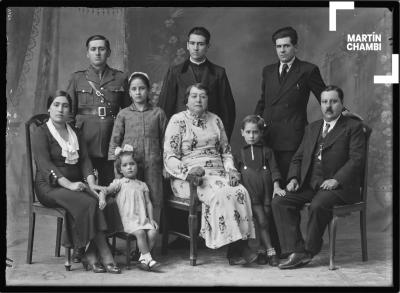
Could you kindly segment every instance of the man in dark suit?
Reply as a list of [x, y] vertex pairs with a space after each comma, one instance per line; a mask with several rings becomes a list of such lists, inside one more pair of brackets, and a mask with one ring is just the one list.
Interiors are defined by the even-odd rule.
[[170, 67], [165, 77], [159, 98], [159, 105], [165, 112], [168, 118], [177, 113], [186, 109], [186, 105], [184, 101], [185, 92], [188, 87], [196, 83], [202, 83], [209, 89], [208, 102], [208, 110], [218, 115], [221, 119], [224, 125], [229, 140], [233, 130], [235, 119], [235, 103], [232, 94], [230, 85], [224, 68], [210, 62], [206, 57], [207, 52], [210, 46], [210, 34], [208, 30], [203, 27], [193, 27], [188, 34], [187, 48], [191, 57], [180, 64]]
[[275, 155], [282, 178], [286, 178], [291, 159], [298, 147], [304, 134], [304, 129], [307, 124], [307, 106], [311, 90], [320, 103], [320, 95], [325, 86], [319, 70], [317, 66], [308, 62], [302, 61], [295, 56], [297, 51], [297, 32], [291, 27], [286, 27], [278, 30], [271, 36], [280, 62], [264, 67], [262, 74], [262, 91], [261, 98], [256, 105], [255, 114], [259, 115], [263, 117], [268, 127], [264, 137], [266, 143], [275, 151]]
[[[353, 203], [360, 199], [360, 177], [365, 155], [365, 136], [360, 122], [342, 115], [343, 105], [343, 91], [335, 86], [327, 86], [321, 94], [321, 107], [323, 119], [314, 122], [307, 126], [302, 141], [291, 162], [288, 175], [287, 194], [283, 196], [276, 196], [272, 201], [272, 208], [281, 246], [282, 254], [289, 254], [288, 260], [278, 266], [282, 269], [289, 269], [298, 267], [311, 261], [312, 257], [320, 252], [322, 245], [322, 237], [325, 229], [332, 217], [332, 206]], [[306, 202], [311, 202], [305, 240], [304, 242], [300, 229], [300, 211]]]

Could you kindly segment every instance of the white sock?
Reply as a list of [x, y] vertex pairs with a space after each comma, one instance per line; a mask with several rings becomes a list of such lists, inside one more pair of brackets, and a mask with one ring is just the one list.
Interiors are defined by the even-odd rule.
[[142, 254], [141, 255], [139, 259], [139, 261], [144, 260], [146, 260], [144, 261], [148, 264], [152, 259], [152, 257], [149, 251], [148, 253]]

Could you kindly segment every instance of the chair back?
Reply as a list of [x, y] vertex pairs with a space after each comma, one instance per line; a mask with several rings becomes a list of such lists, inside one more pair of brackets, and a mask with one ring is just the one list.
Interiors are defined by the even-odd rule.
[[34, 185], [33, 161], [33, 160], [31, 140], [31, 126], [33, 125], [37, 127], [41, 125], [47, 121], [50, 115], [46, 114], [37, 114], [39, 115], [35, 115], [28, 120], [25, 124], [26, 145], [27, 157], [28, 182], [29, 202], [29, 209], [36, 200]]
[[360, 190], [361, 194], [361, 200], [366, 203], [367, 201], [367, 185], [368, 171], [369, 145], [370, 138], [372, 131], [372, 129], [367, 125], [363, 123], [363, 130], [365, 137], [365, 156], [363, 166], [363, 171], [361, 177], [361, 186]]

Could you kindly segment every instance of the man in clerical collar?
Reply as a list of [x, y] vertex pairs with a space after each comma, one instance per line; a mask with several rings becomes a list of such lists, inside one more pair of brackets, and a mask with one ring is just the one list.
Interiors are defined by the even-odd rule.
[[[114, 172], [113, 161], [108, 161], [108, 149], [114, 123], [114, 120], [120, 109], [124, 108], [130, 105], [131, 101], [128, 92], [127, 78], [123, 72], [112, 68], [107, 65], [107, 61], [111, 53], [110, 43], [108, 39], [101, 35], [93, 35], [86, 40], [86, 56], [89, 61], [89, 66], [85, 69], [74, 72], [71, 76], [67, 90], [72, 99], [72, 113], [76, 128], [80, 130], [81, 135], [86, 143], [88, 153], [94, 168], [98, 173], [98, 184], [103, 186], [111, 183], [114, 178]], [[104, 213], [107, 219], [108, 228], [110, 232], [123, 230], [122, 223], [119, 217], [118, 207], [114, 204], [109, 203], [105, 208]], [[84, 248], [80, 249], [74, 249], [73, 262], [79, 262], [84, 252]]]
[[229, 82], [224, 68], [209, 61], [206, 56], [207, 52], [210, 47], [210, 33], [205, 27], [193, 27], [188, 34], [187, 49], [189, 53], [190, 57], [182, 63], [174, 66], [170, 67], [165, 77], [159, 98], [159, 105], [165, 112], [168, 118], [177, 113], [187, 109], [184, 100], [185, 91], [188, 87], [196, 83], [201, 83], [209, 88], [208, 103], [208, 110], [219, 116], [223, 122], [228, 138], [230, 138], [233, 130], [235, 119], [235, 104]]

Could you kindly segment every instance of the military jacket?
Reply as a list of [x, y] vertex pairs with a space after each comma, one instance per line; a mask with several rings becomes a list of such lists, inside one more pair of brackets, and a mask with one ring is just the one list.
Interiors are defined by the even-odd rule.
[[[72, 114], [75, 121], [76, 128], [80, 130], [87, 145], [89, 156], [93, 158], [107, 158], [108, 149], [114, 122], [114, 120], [120, 109], [124, 108], [130, 105], [131, 101], [128, 91], [127, 78], [123, 72], [106, 66], [101, 80], [90, 65], [87, 69], [75, 72], [71, 76], [67, 90], [72, 99]], [[89, 82], [92, 82], [93, 88]]]

